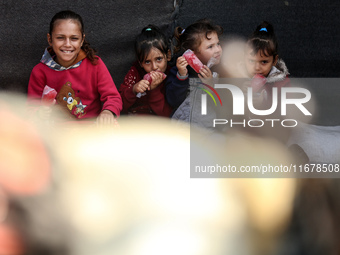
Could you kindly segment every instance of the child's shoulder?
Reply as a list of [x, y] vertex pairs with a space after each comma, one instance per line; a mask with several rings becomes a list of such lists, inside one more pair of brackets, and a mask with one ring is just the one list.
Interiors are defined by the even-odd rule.
[[279, 59], [276, 65], [277, 68], [287, 76], [289, 75], [289, 72], [287, 67], [285, 63], [282, 59]]
[[267, 78], [267, 82], [271, 83], [276, 82], [282, 81], [288, 79], [289, 73], [288, 69], [285, 63], [282, 59], [279, 59], [276, 65], [272, 67], [272, 68]]
[[41, 62], [39, 62], [39, 63], [35, 65], [32, 69], [32, 72], [43, 72], [50, 69], [48, 66]]

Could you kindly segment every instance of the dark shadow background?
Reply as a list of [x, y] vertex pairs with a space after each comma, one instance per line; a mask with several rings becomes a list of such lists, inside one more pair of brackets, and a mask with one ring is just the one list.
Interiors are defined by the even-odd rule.
[[[292, 77], [339, 77], [340, 35], [340, 2], [308, 0], [295, 1], [243, 0], [236, 1], [226, 0], [195, 1], [175, 0], [147, 1], [128, 0], [94, 1], [90, 0], [74, 1], [39, 1], [35, 0], [25, 1], [8, 1], [0, 2], [0, 82], [0, 89], [22, 93], [26, 93], [30, 73], [33, 67], [39, 62], [47, 43], [46, 35], [49, 28], [49, 23], [54, 14], [61, 10], [70, 9], [80, 14], [84, 19], [86, 37], [106, 64], [118, 88], [134, 59], [133, 44], [134, 39], [143, 27], [151, 23], [166, 29], [168, 35], [172, 34], [173, 26], [180, 25], [184, 28], [196, 20], [202, 18], [209, 18], [224, 28], [224, 36], [228, 37], [232, 35], [247, 37], [261, 21], [266, 20], [272, 23], [276, 32], [279, 42], [279, 53], [286, 63]], [[316, 122], [317, 124], [330, 125], [340, 124], [334, 117], [329, 114]], [[334, 98], [339, 93], [335, 91], [329, 96]], [[322, 103], [329, 103], [324, 98]]]

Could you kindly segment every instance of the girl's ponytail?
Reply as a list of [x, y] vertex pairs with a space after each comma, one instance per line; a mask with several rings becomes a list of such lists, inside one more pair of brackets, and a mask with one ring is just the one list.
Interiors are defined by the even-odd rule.
[[184, 28], [183, 30], [183, 28], [179, 26], [175, 28], [174, 33], [174, 38], [176, 42], [175, 45], [174, 49], [174, 53], [178, 53], [181, 49], [182, 45], [181, 36], [185, 30]]
[[266, 21], [263, 21], [260, 25], [259, 24], [254, 32], [254, 34], [260, 35], [259, 36], [261, 37], [276, 38], [274, 31], [274, 29], [272, 25]]
[[274, 32], [274, 28], [273, 27], [269, 22], [265, 21], [264, 21], [259, 25], [257, 27], [250, 37], [249, 37], [247, 42], [249, 46], [253, 49], [253, 54], [257, 54], [258, 51], [261, 51], [264, 55], [269, 56], [274, 56], [274, 59], [278, 54], [278, 44], [276, 36]]
[[156, 48], [157, 49], [163, 54], [167, 56], [169, 50], [169, 46], [167, 38], [160, 28], [154, 25], [150, 24], [149, 25], [143, 28], [140, 34], [136, 37], [135, 44], [135, 51], [137, 59], [140, 63], [142, 63], [148, 55], [152, 49], [152, 48]]
[[98, 60], [98, 57], [96, 55], [96, 50], [94, 48], [90, 47], [90, 45], [86, 40], [85, 38], [82, 46], [81, 49], [85, 52], [87, 57], [93, 65], [96, 65]]

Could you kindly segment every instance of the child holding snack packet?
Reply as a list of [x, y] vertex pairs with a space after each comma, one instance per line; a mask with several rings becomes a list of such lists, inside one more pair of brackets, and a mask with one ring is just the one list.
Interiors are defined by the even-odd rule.
[[[272, 108], [273, 88], [277, 88], [277, 101], [278, 109], [270, 115], [270, 118], [278, 120], [282, 118], [280, 108], [281, 88], [284, 87], [290, 86], [289, 72], [283, 60], [278, 57], [278, 42], [274, 32], [273, 26], [269, 23], [264, 21], [256, 27], [255, 31], [251, 34], [246, 43], [245, 50], [245, 59], [244, 64], [247, 75], [251, 79], [247, 86], [251, 86], [253, 91], [253, 104], [256, 109], [262, 109], [266, 110]], [[290, 129], [288, 128], [278, 126], [274, 128], [267, 123], [263, 127], [256, 129], [250, 128], [251, 132], [256, 134], [275, 138], [285, 143], [290, 135]], [[249, 118], [256, 119], [260, 119], [265, 116], [254, 115], [249, 113]], [[264, 117], [269, 118], [269, 114]]]
[[279, 88], [287, 86], [290, 86], [290, 81], [288, 77], [289, 73], [287, 68], [283, 60], [278, 57], [278, 42], [272, 25], [265, 21], [259, 25], [248, 39], [246, 43], [245, 54], [245, 68], [249, 78], [252, 78], [250, 85], [253, 89], [253, 93], [261, 94], [262, 99], [264, 104], [268, 104], [271, 103], [272, 93], [272, 88], [275, 87]]
[[40, 63], [34, 67], [31, 74], [28, 87], [28, 95], [31, 103], [35, 102], [46, 101], [53, 105], [53, 94], [55, 97], [56, 103], [62, 111], [66, 112], [70, 119], [83, 119], [96, 118], [97, 124], [116, 124], [115, 116], [119, 116], [122, 106], [121, 98], [109, 72], [102, 60], [98, 57], [85, 39], [84, 26], [82, 19], [78, 14], [68, 10], [59, 12], [52, 18], [50, 25], [50, 30], [47, 36], [48, 42], [50, 46], [45, 51]]
[[171, 55], [166, 38], [159, 28], [153, 25], [148, 25], [147, 27], [143, 28], [141, 33], [137, 36], [135, 43], [135, 52], [138, 61], [134, 63], [125, 77], [124, 81], [120, 86], [119, 91], [123, 101], [123, 112], [130, 114], [135, 114], [154, 115], [166, 117], [170, 116], [172, 109], [166, 101], [165, 98], [165, 85], [164, 81], [168, 72], [168, 67], [167, 62], [171, 59]]
[[175, 38], [178, 44], [174, 52], [181, 52], [185, 51], [183, 55], [177, 58], [176, 66], [171, 69], [166, 82], [166, 97], [170, 105], [175, 108], [180, 108], [173, 114], [173, 118], [189, 121], [189, 116], [192, 109], [189, 108], [188, 97], [190, 88], [189, 83], [189, 78], [199, 78], [202, 80], [216, 77], [212, 71], [211, 67], [220, 63], [222, 53], [222, 49], [220, 45], [219, 37], [223, 31], [222, 27], [212, 24], [209, 20], [203, 19], [197, 21], [189, 26], [185, 30], [178, 26], [175, 30]]

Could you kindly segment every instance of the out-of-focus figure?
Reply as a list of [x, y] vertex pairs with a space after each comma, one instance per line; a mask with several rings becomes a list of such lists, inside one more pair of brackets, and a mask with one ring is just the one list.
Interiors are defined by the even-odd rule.
[[[218, 179], [190, 178], [190, 148], [194, 143], [190, 138], [195, 131], [199, 137], [205, 133], [200, 130], [191, 130], [186, 126], [175, 126], [165, 119], [121, 118], [119, 129], [91, 127], [79, 125], [55, 128], [24, 118], [25, 103], [18, 101], [12, 106], [12, 99], [0, 97], [2, 119], [0, 133], [1, 140], [8, 142], [0, 144], [1, 157], [0, 178], [1, 193], [0, 214], [0, 230], [6, 229], [8, 222], [12, 230], [2, 235], [0, 249], [14, 243], [12, 250], [7, 249], [7, 255], [35, 254], [74, 255], [100, 255], [113, 254], [132, 255], [175, 254], [184, 255], [273, 254], [289, 219], [295, 188], [295, 179]], [[262, 147], [261, 139], [234, 135], [227, 155], [220, 151], [219, 144], [196, 144], [205, 155], [212, 158], [221, 157], [240, 158], [240, 148], [245, 152], [256, 143], [257, 150], [253, 151], [256, 161], [268, 149], [268, 140]], [[281, 158], [289, 158], [285, 148], [273, 145]], [[10, 180], [20, 180], [20, 187], [16, 187]], [[131, 147], [137, 148], [134, 154], [129, 153]], [[18, 171], [16, 176], [11, 175]]]

